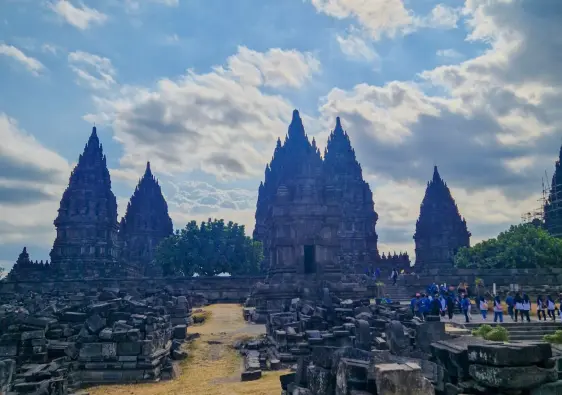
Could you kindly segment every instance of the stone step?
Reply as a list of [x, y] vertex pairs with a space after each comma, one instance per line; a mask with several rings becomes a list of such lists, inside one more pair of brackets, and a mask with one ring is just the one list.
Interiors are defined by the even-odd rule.
[[510, 341], [543, 341], [543, 338], [544, 334], [539, 334], [541, 335], [520, 335], [514, 336], [510, 335], [509, 338]]
[[[544, 322], [532, 321], [531, 323], [525, 322], [505, 322], [500, 324], [498, 323], [489, 322], [488, 324], [493, 326], [496, 325], [500, 325], [506, 327], [506, 329], [513, 328], [519, 328], [533, 326], [533, 328], [555, 328], [562, 329], [562, 322]], [[464, 324], [466, 328], [474, 328], [478, 327], [482, 325], [482, 323], [475, 323], [471, 322], [473, 323], [468, 323]]]

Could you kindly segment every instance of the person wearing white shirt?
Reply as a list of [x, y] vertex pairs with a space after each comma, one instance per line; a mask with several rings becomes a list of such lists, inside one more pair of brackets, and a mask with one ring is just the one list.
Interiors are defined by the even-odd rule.
[[479, 303], [481, 314], [484, 320], [486, 320], [487, 316], [488, 306], [488, 304], [484, 297], [480, 297], [480, 301]]
[[499, 318], [500, 323], [503, 323], [503, 305], [502, 307], [500, 296], [499, 298], [499, 295], [495, 297], [494, 302], [494, 323], [495, 321], [496, 323]]

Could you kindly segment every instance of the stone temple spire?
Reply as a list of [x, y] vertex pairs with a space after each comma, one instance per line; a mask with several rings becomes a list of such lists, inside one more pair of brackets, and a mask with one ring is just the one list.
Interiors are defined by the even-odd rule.
[[329, 199], [338, 201], [341, 206], [343, 222], [339, 231], [342, 254], [350, 270], [363, 273], [366, 267], [379, 259], [377, 246], [378, 238], [375, 228], [378, 216], [374, 209], [373, 194], [368, 184], [363, 179], [361, 166], [358, 162], [348, 134], [343, 129], [340, 118], [336, 117], [336, 126], [329, 136], [324, 158], [324, 172], [329, 193]]
[[139, 182], [127, 206], [126, 214], [122, 219], [120, 225], [119, 238], [122, 248], [121, 259], [139, 268], [140, 273], [145, 273], [154, 256], [158, 244], [166, 237], [170, 236], [173, 232], [173, 224], [168, 212], [168, 207], [158, 182], [152, 173], [149, 162], [147, 162], [145, 173]]
[[461, 215], [448, 187], [440, 175], [436, 166], [434, 166], [433, 176], [426, 189], [425, 195], [420, 208], [420, 215], [416, 225], [416, 230], [414, 235], [416, 256], [416, 270], [446, 267], [451, 267], [454, 254], [462, 247], [469, 247], [471, 233], [467, 229], [466, 220]]
[[62, 197], [57, 217], [54, 222], [57, 231], [57, 235], [50, 254], [54, 268], [69, 276], [74, 275], [87, 275], [85, 271], [99, 267], [107, 267], [116, 263], [118, 254], [117, 237], [117, 204], [115, 196], [111, 190], [111, 182], [105, 156], [97, 134], [96, 128], [94, 127], [83, 152], [79, 157], [78, 162], [71, 174], [69, 184]]
[[555, 163], [555, 169], [553, 174], [548, 198], [544, 207], [544, 224], [547, 231], [552, 235], [556, 237], [562, 237], [562, 146], [561, 146], [558, 159]]

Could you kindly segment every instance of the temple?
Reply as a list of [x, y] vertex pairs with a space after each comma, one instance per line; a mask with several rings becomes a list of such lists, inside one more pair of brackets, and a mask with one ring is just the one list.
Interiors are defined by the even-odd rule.
[[138, 268], [139, 273], [146, 275], [154, 256], [157, 246], [162, 240], [173, 233], [173, 224], [168, 212], [168, 207], [161, 190], [159, 183], [152, 173], [148, 161], [144, 175], [138, 184], [127, 206], [126, 213], [120, 222], [119, 235], [121, 250], [120, 259]]
[[[283, 233], [286, 238], [298, 238], [300, 234], [309, 230], [311, 220], [307, 215], [322, 217], [332, 226], [338, 221], [332, 236], [322, 236], [323, 240], [331, 239], [335, 244], [333, 250], [337, 257], [338, 265], [343, 266], [348, 273], [363, 273], [365, 269], [383, 263], [380, 259], [377, 247], [378, 238], [375, 228], [378, 216], [374, 209], [373, 195], [369, 186], [363, 179], [361, 167], [357, 160], [348, 135], [343, 129], [339, 118], [336, 119], [336, 125], [329, 137], [323, 160], [313, 138], [311, 143], [305, 133], [298, 111], [295, 112], [283, 145], [279, 138], [271, 161], [266, 167], [264, 182], [260, 184], [256, 211], [256, 221], [253, 237], [264, 244], [264, 272], [278, 264], [277, 249], [272, 239]], [[281, 210], [276, 208], [282, 202], [300, 204], [299, 208]], [[317, 222], [315, 232], [321, 231], [321, 223]], [[292, 222], [281, 225], [281, 221]]]
[[556, 237], [562, 237], [562, 157], [562, 146], [560, 149], [559, 158], [555, 164], [555, 170], [552, 179], [552, 181], [548, 197], [544, 206], [544, 225], [547, 231], [552, 235]]
[[57, 234], [50, 254], [53, 267], [62, 274], [67, 275], [73, 273], [83, 275], [95, 271], [99, 268], [109, 269], [117, 265], [119, 253], [117, 234], [118, 230], [116, 198], [111, 189], [111, 181], [103, 149], [94, 127], [82, 154], [70, 177], [69, 184], [62, 197], [57, 217], [54, 222]]
[[379, 216], [374, 209], [373, 194], [368, 184], [364, 181], [360, 164], [356, 160], [355, 152], [351, 145], [349, 136], [342, 128], [340, 118], [336, 117], [336, 127], [329, 136], [324, 156], [324, 171], [326, 179], [326, 195], [340, 206], [341, 214], [341, 222], [338, 231], [341, 246], [340, 254], [344, 261], [344, 266], [351, 268], [355, 272], [362, 272], [366, 266], [371, 266], [379, 257], [377, 246], [378, 237], [375, 228]]
[[23, 249], [8, 275], [8, 281], [29, 280], [41, 280], [45, 274], [49, 273], [51, 267], [49, 262], [37, 261], [32, 261], [26, 247], [23, 247]]
[[299, 113], [295, 110], [283, 144], [278, 140], [271, 163], [266, 166], [264, 183], [260, 184], [257, 206], [254, 238], [263, 242], [266, 259], [267, 277], [264, 284], [259, 284], [254, 291], [256, 307], [254, 320], [259, 322], [270, 313], [283, 311], [291, 299], [315, 292], [324, 287], [329, 288], [341, 296], [351, 295], [360, 292], [353, 274], [356, 270], [354, 258], [366, 265], [366, 260], [377, 258], [376, 235], [374, 228], [377, 216], [373, 207], [372, 194], [368, 186], [362, 179], [360, 167], [356, 160], [348, 138], [338, 120], [326, 151], [327, 160], [323, 160], [314, 139], [310, 142], [305, 132]]
[[416, 272], [431, 269], [438, 269], [444, 267], [452, 267], [454, 254], [462, 247], [469, 247], [471, 234], [467, 229], [466, 220], [461, 215], [448, 187], [439, 174], [437, 167], [435, 165], [432, 179], [428, 184], [420, 209], [420, 216], [416, 223], [416, 228], [414, 237], [416, 258], [415, 268]]

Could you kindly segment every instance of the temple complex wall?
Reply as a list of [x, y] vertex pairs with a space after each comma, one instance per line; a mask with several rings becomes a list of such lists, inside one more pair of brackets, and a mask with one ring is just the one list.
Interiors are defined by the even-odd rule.
[[[244, 301], [255, 284], [264, 281], [266, 277], [258, 276], [233, 276], [231, 277], [157, 278], [108, 279], [105, 278], [94, 279], [23, 281], [0, 281], [0, 294], [16, 292], [20, 293], [30, 291], [41, 293], [51, 292], [60, 289], [71, 289], [77, 292], [87, 292], [94, 289], [107, 288], [118, 288], [127, 291], [168, 288], [175, 294], [201, 294], [211, 303], [238, 303]], [[440, 269], [414, 275], [407, 275], [400, 278], [398, 285], [404, 287], [413, 293], [425, 288], [432, 283], [445, 283], [457, 286], [462, 280], [473, 287], [476, 278], [481, 278], [486, 288], [491, 288], [493, 283], [498, 287], [506, 288], [511, 284], [517, 284], [524, 289], [534, 290], [543, 289], [545, 293], [550, 292], [555, 293], [562, 285], [562, 268], [552, 268], [548, 269], [498, 269], [479, 271], [468, 269]]]
[[47, 293], [63, 289], [67, 292], [71, 290], [86, 293], [90, 291], [105, 288], [116, 288], [133, 293], [137, 290], [160, 290], [166, 287], [175, 295], [201, 294], [211, 303], [242, 303], [248, 297], [250, 290], [256, 283], [263, 281], [265, 277], [248, 276], [222, 277], [215, 277], [144, 278], [116, 279], [112, 278], [61, 280], [9, 281], [0, 281], [0, 294], [9, 293], [24, 293], [30, 291], [41, 293]]

